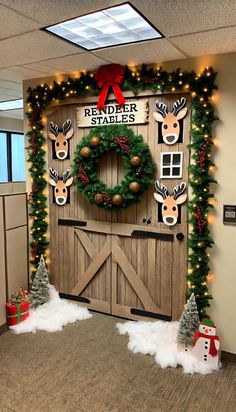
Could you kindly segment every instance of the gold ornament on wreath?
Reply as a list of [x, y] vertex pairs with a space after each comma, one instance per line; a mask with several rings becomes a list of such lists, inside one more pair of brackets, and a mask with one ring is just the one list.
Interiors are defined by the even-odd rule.
[[94, 147], [97, 147], [100, 143], [100, 138], [97, 136], [92, 136], [90, 140], [90, 144]]
[[136, 166], [136, 167], [140, 165], [141, 161], [141, 158], [138, 156], [133, 156], [130, 160], [130, 162], [132, 166]]
[[98, 204], [102, 203], [103, 201], [103, 195], [100, 193], [96, 193], [94, 197], [95, 202]]
[[134, 181], [130, 183], [129, 187], [131, 191], [131, 192], [136, 193], [138, 193], [140, 191], [141, 187], [140, 183], [136, 182], [138, 181]]
[[91, 149], [90, 148], [85, 146], [86, 147], [82, 147], [80, 151], [81, 155], [85, 158], [88, 158], [89, 157], [91, 153]]
[[117, 194], [112, 197], [112, 202], [114, 205], [119, 206], [121, 205], [123, 201], [123, 197], [121, 195]]
[[[126, 208], [132, 204], [139, 202], [143, 193], [153, 182], [153, 175], [155, 168], [155, 164], [153, 160], [148, 146], [143, 140], [142, 135], [136, 135], [132, 129], [124, 125], [116, 125], [102, 126], [92, 129], [88, 135], [83, 138], [79, 145], [77, 145], [73, 164], [73, 174], [76, 179], [77, 189], [89, 202], [107, 210], [115, 211]], [[110, 189], [104, 182], [100, 180], [97, 174], [97, 170], [102, 154], [109, 152], [114, 152], [123, 159], [124, 167], [124, 175], [120, 184]]]

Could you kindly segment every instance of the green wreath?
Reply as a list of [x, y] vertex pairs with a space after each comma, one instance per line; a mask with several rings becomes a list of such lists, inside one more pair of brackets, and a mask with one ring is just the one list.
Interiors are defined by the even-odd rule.
[[[96, 204], [100, 207], [107, 210], [118, 210], [126, 208], [130, 205], [139, 202], [143, 193], [153, 181], [153, 174], [155, 167], [148, 145], [144, 143], [141, 135], [135, 135], [133, 130], [124, 125], [111, 125], [107, 126], [102, 126], [91, 129], [90, 133], [77, 145], [73, 165], [73, 173], [76, 178], [76, 183], [78, 191], [92, 204]], [[114, 151], [123, 159], [124, 165], [124, 176], [121, 184], [113, 188], [108, 188], [106, 184], [99, 179], [97, 173], [97, 169], [101, 156], [107, 151]]]

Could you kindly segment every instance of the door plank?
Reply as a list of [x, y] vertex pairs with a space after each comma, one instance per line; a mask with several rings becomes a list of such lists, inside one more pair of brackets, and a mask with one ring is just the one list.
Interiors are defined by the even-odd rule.
[[111, 253], [110, 239], [108, 239], [105, 243], [103, 247], [91, 263], [77, 284], [73, 289], [71, 292], [71, 294], [79, 295], [84, 289], [88, 284], [99, 269]]
[[143, 283], [128, 260], [122, 249], [120, 247], [115, 239], [113, 237], [112, 248], [112, 256], [113, 258], [121, 268], [126, 277], [140, 299], [144, 306], [144, 310], [155, 312], [157, 311], [157, 307], [153, 301], [148, 291]]
[[91, 241], [84, 231], [80, 229], [75, 228], [75, 232], [80, 241], [90, 258], [92, 258], [97, 255], [95, 254], [97, 253], [96, 250], [93, 245]]

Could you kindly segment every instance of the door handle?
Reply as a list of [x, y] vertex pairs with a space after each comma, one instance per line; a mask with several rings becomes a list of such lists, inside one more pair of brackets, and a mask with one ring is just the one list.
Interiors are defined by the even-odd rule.
[[184, 234], [181, 232], [180, 232], [176, 234], [176, 238], [180, 241], [182, 241], [184, 238]]

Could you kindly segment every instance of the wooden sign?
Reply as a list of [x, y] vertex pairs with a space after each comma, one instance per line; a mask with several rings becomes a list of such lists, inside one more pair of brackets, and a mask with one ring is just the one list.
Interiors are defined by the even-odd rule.
[[105, 108], [101, 110], [97, 109], [97, 106], [85, 106], [77, 108], [77, 127], [96, 127], [101, 125], [118, 124], [140, 124], [147, 123], [148, 119], [148, 100], [139, 100], [135, 102], [126, 102], [124, 105], [120, 106], [117, 104], [108, 104], [103, 107]]

